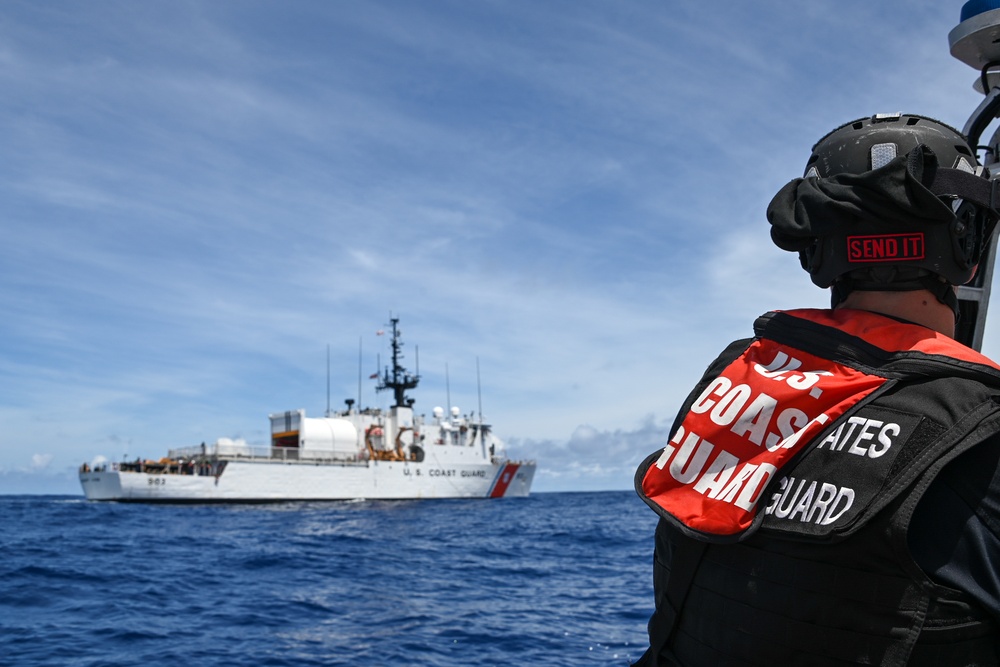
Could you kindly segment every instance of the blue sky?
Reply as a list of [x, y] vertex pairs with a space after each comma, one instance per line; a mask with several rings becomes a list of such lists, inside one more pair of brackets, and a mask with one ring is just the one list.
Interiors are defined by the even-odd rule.
[[[749, 333], [753, 318], [767, 310], [827, 304], [793, 257], [770, 245], [764, 211], [775, 191], [800, 173], [814, 141], [840, 123], [877, 112], [918, 112], [961, 127], [981, 98], [970, 86], [978, 74], [949, 55], [947, 34], [958, 22], [961, 3], [928, 0], [717, 3], [573, 0], [470, 2], [464, 0], [47, 2], [9, 1], [0, 5], [0, 202], [4, 240], [0, 248], [0, 493], [79, 493], [74, 469], [98, 456], [160, 457], [168, 448], [232, 437], [263, 445], [268, 439], [267, 413], [299, 408], [320, 416], [327, 406], [326, 354], [330, 350], [332, 404], [358, 395], [359, 342], [365, 378], [387, 359], [386, 339], [374, 335], [394, 315], [401, 319], [408, 365], [423, 374], [415, 408], [428, 413], [449, 396], [464, 412], [477, 410], [476, 364], [481, 368], [483, 411], [514, 455], [538, 459], [537, 491], [629, 488], [635, 465], [663, 443], [674, 410], [723, 344]], [[368, 406], [389, 404], [366, 378], [361, 401]], [[1000, 355], [1000, 332], [988, 325], [984, 353]]]

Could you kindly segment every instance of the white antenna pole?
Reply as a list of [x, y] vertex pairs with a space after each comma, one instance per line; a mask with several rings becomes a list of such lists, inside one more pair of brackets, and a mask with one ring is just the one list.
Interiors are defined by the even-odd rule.
[[482, 408], [481, 388], [480, 375], [480, 371], [479, 358], [477, 355], [476, 359], [477, 375], [477, 386], [478, 402], [479, 416], [480, 426], [482, 426], [483, 419]]
[[477, 377], [477, 391], [478, 397], [479, 419], [478, 438], [479, 436], [482, 455], [485, 460], [487, 453], [485, 434], [483, 428], [483, 420], [482, 405], [481, 390], [480, 371], [479, 356], [476, 357]]

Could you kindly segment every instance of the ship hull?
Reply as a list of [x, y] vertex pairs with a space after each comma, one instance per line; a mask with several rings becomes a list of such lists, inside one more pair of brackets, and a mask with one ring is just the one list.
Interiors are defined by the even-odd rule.
[[373, 460], [344, 464], [233, 460], [227, 462], [224, 471], [218, 478], [208, 475], [163, 474], [114, 470], [80, 472], [80, 482], [87, 499], [101, 501], [163, 502], [267, 502], [372, 499], [408, 499], [521, 497], [529, 495], [536, 464], [505, 461], [476, 464]]

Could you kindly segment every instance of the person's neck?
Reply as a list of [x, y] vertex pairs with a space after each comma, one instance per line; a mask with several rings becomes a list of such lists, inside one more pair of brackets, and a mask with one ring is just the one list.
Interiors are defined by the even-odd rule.
[[951, 308], [939, 301], [931, 292], [922, 290], [896, 292], [886, 291], [853, 291], [836, 308], [849, 308], [870, 311], [905, 320], [934, 330], [951, 338], [955, 337], [955, 317]]

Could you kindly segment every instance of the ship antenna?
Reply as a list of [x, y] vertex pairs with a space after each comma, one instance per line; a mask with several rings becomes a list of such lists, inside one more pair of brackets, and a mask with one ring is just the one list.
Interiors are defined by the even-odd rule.
[[478, 405], [479, 412], [480, 432], [483, 423], [482, 404], [481, 390], [480, 371], [479, 358], [477, 355], [476, 359], [477, 375], [477, 383]]
[[358, 375], [358, 410], [360, 411], [362, 407], [362, 345], [363, 337], [359, 335], [359, 352]]
[[408, 401], [405, 392], [416, 387], [419, 382], [419, 375], [410, 375], [401, 364], [402, 355], [401, 350], [402, 346], [401, 335], [397, 326], [400, 318], [391, 318], [392, 334], [391, 344], [392, 350], [392, 368], [391, 379], [388, 367], [375, 390], [380, 391], [391, 389], [394, 393], [394, 407], [411, 407], [412, 403]]
[[447, 401], [446, 409], [446, 413], [451, 410], [450, 391], [450, 383], [448, 369], [448, 365], [446, 362], [446, 403]]
[[326, 411], [325, 416], [330, 417], [330, 345], [328, 342], [326, 353]]
[[479, 420], [478, 436], [480, 440], [481, 449], [485, 458], [486, 454], [487, 448], [483, 424], [482, 400], [481, 389], [480, 371], [479, 356], [476, 357], [477, 377], [477, 390], [478, 398]]

